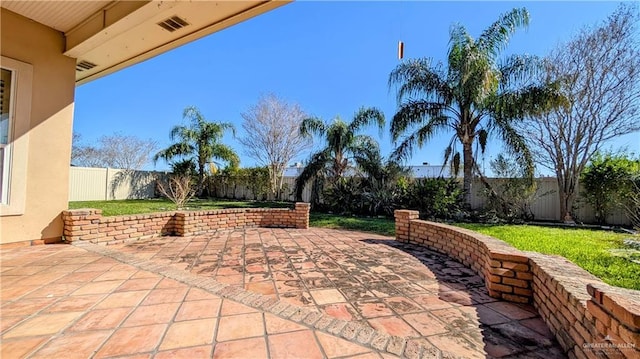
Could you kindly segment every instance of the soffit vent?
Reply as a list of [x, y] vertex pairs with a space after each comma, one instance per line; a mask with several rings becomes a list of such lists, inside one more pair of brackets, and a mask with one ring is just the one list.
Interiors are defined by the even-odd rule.
[[76, 71], [82, 71], [89, 70], [97, 66], [97, 65], [88, 61], [84, 60], [83, 60], [76, 64]]
[[177, 16], [173, 16], [163, 21], [158, 23], [159, 26], [166, 30], [170, 32], [173, 32], [189, 25], [185, 20]]

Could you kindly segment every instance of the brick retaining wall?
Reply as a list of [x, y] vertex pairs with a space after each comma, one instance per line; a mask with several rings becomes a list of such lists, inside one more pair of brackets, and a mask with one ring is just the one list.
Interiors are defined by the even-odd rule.
[[490, 296], [513, 302], [533, 303], [570, 358], [640, 358], [640, 291], [609, 286], [594, 276], [562, 257], [521, 251], [500, 240], [465, 229], [443, 224], [419, 220], [417, 211], [395, 210], [396, 240], [424, 246], [448, 255], [471, 268], [483, 277]]
[[227, 209], [200, 211], [181, 211], [107, 217], [102, 217], [102, 211], [97, 209], [80, 209], [63, 211], [62, 216], [64, 223], [64, 239], [69, 242], [85, 240], [95, 243], [113, 242], [138, 239], [164, 235], [171, 235], [184, 236], [212, 232], [223, 229], [232, 229], [254, 227], [308, 228], [310, 204], [306, 203], [296, 203], [294, 209], [266, 208]]

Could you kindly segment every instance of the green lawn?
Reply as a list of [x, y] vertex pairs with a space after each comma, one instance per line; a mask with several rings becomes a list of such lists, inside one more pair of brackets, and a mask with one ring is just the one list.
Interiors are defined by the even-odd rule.
[[[598, 230], [578, 229], [568, 229], [522, 225], [492, 225], [463, 223], [456, 225], [501, 239], [519, 249], [563, 256], [611, 285], [640, 290], [640, 265], [612, 254], [612, 250], [624, 248], [622, 241], [631, 235]], [[310, 215], [310, 225], [314, 227], [335, 228], [372, 232], [389, 236], [394, 236], [394, 220], [385, 218], [365, 218], [316, 213]], [[175, 206], [167, 200], [154, 199], [148, 200], [97, 201], [83, 202], [69, 202], [69, 208], [101, 208], [105, 216], [145, 213], [174, 210]], [[210, 201], [196, 200], [189, 203], [189, 209], [199, 210], [204, 209], [272, 207], [292, 207], [292, 203], [280, 202], [229, 201], [222, 200]]]
[[[170, 211], [176, 210], [176, 206], [170, 201], [165, 199], [142, 199], [140, 200], [123, 200], [101, 201], [83, 201], [69, 202], [69, 209], [90, 208], [103, 209], [103, 216], [110, 216]], [[271, 207], [282, 208], [293, 207], [293, 204], [288, 202], [262, 202], [252, 201], [200, 200], [197, 199], [189, 201], [187, 205], [187, 210], [201, 210], [231, 208], [258, 208]]]
[[611, 254], [610, 250], [624, 248], [623, 239], [631, 237], [631, 235], [599, 230], [579, 229], [570, 229], [522, 225], [498, 225], [470, 224], [466, 223], [456, 225], [498, 238], [509, 243], [518, 249], [548, 254], [561, 255], [611, 285], [640, 290], [640, 265], [623, 258]]

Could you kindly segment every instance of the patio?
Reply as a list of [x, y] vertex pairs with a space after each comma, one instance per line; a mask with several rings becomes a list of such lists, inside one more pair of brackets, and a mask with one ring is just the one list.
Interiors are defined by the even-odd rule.
[[142, 357], [330, 357], [386, 357], [396, 355], [411, 357], [510, 357], [553, 358], [564, 357], [553, 336], [532, 307], [499, 301], [488, 296], [480, 278], [464, 266], [424, 247], [400, 243], [391, 238], [357, 232], [312, 228], [307, 230], [257, 228], [224, 231], [198, 236], [154, 238], [110, 246], [101, 246], [82, 242], [75, 246], [60, 245], [2, 249], [2, 357], [51, 357], [72, 352], [79, 357], [137, 356]]

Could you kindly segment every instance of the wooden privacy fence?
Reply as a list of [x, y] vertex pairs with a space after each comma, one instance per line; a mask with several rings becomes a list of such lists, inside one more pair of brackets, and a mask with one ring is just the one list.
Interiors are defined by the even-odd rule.
[[155, 197], [155, 184], [157, 179], [166, 173], [150, 171], [128, 171], [120, 169], [102, 168], [70, 167], [69, 192], [69, 201], [115, 200], [126, 199], [138, 199], [151, 198]]
[[[153, 198], [155, 194], [155, 182], [158, 177], [167, 175], [161, 172], [141, 171], [133, 171], [129, 172], [116, 169], [71, 167], [69, 201], [111, 200], [118, 199]], [[531, 203], [531, 210], [535, 220], [550, 221], [560, 220], [557, 183], [555, 178], [537, 178], [537, 191], [535, 200]], [[262, 196], [256, 196], [248, 185], [239, 184], [233, 180], [228, 183], [209, 188], [216, 197], [243, 200], [263, 199]], [[582, 200], [578, 198], [576, 214], [578, 220], [586, 223], [595, 222], [594, 212], [590, 206]], [[472, 186], [472, 198], [471, 205], [473, 209], [482, 208], [486, 202], [486, 197], [482, 195], [483, 186], [479, 181], [475, 181]], [[293, 191], [296, 177], [284, 177], [284, 190], [277, 200], [288, 201], [296, 201]], [[622, 210], [615, 210], [607, 219], [607, 223], [617, 225], [630, 225], [631, 223]], [[311, 192], [311, 186], [307, 186], [303, 192], [302, 201], [310, 202]], [[489, 179], [490, 183], [498, 179]]]

